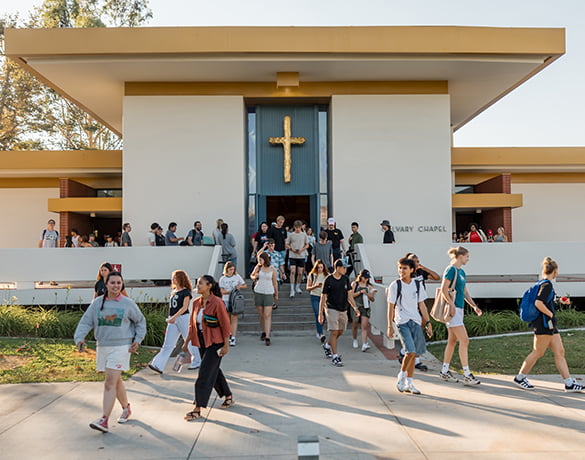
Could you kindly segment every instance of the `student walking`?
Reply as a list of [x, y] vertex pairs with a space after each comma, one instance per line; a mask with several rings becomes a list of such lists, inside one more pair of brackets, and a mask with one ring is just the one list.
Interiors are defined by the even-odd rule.
[[[416, 268], [412, 278], [417, 279], [422, 282], [422, 286], [426, 289], [426, 281], [429, 279], [437, 281], [441, 279], [440, 275], [434, 271], [421, 264], [419, 259], [417, 255], [413, 253], [407, 253], [404, 257], [411, 259], [415, 262]], [[422, 363], [420, 358], [418, 355], [415, 359], [415, 368], [424, 372], [428, 371], [428, 367]], [[406, 349], [402, 348], [399, 354], [399, 362], [402, 363], [402, 360], [406, 353]]]
[[293, 298], [297, 294], [301, 293], [301, 287], [306, 259], [308, 255], [308, 248], [309, 246], [307, 234], [302, 230], [302, 223], [300, 220], [296, 220], [293, 225], [294, 231], [287, 236], [285, 246], [289, 251], [290, 277], [290, 297]]
[[222, 246], [222, 256], [225, 262], [230, 261], [234, 263], [237, 267], [237, 258], [236, 241], [233, 235], [229, 232], [229, 228], [227, 223], [221, 223], [221, 231], [218, 237], [218, 244]]
[[[462, 267], [468, 263], [470, 257], [469, 252], [466, 248], [459, 246], [448, 251], [452, 263], [445, 270], [441, 286], [442, 294], [449, 304], [451, 319], [446, 325], [448, 332], [448, 339], [444, 354], [442, 369], [439, 375], [442, 380], [452, 382], [459, 382], [458, 378], [453, 375], [449, 369], [452, 356], [457, 342], [459, 342], [459, 355], [464, 374], [463, 385], [476, 385], [481, 383], [470, 371], [468, 357], [469, 338], [463, 321], [464, 315], [464, 306], [466, 301], [478, 316], [482, 316], [482, 311], [474, 302], [466, 286], [466, 275]], [[451, 284], [457, 292], [454, 300], [449, 293]]]
[[[106, 293], [106, 279], [109, 274], [114, 271], [113, 267], [109, 262], [105, 262], [100, 265], [96, 278], [96, 282], [94, 286], [94, 299]], [[127, 297], [128, 296], [123, 283], [121, 291], [121, 294]]]
[[549, 347], [554, 355], [555, 364], [564, 382], [565, 392], [583, 392], [584, 386], [578, 383], [571, 377], [565, 357], [565, 352], [562, 340], [557, 327], [557, 319], [553, 302], [555, 295], [553, 283], [558, 274], [558, 264], [547, 256], [542, 263], [542, 282], [539, 288], [535, 302], [535, 306], [541, 314], [531, 323], [534, 333], [533, 351], [525, 359], [518, 374], [513, 380], [516, 385], [526, 390], [534, 390], [534, 386], [528, 381], [527, 377], [534, 365], [544, 354]]
[[195, 401], [193, 410], [187, 413], [183, 419], [190, 421], [195, 420], [201, 417], [201, 409], [207, 407], [211, 393], [214, 388], [220, 397], [226, 398], [220, 407], [224, 409], [230, 408], [234, 403], [231, 390], [220, 367], [222, 359], [229, 351], [230, 322], [225, 306], [221, 298], [221, 292], [218, 284], [212, 276], [204, 275], [197, 280], [197, 292], [201, 295], [193, 303], [193, 310], [190, 317], [188, 336], [183, 347], [183, 351], [187, 351], [188, 342], [191, 342], [201, 350], [202, 358], [198, 376], [195, 385]]
[[270, 337], [272, 322], [272, 314], [273, 306], [278, 300], [278, 287], [276, 271], [271, 265], [270, 257], [266, 252], [258, 253], [258, 262], [250, 277], [257, 282], [254, 288], [254, 298], [259, 318], [262, 334], [261, 332], [260, 340], [264, 341], [266, 346], [271, 346], [271, 341]]
[[328, 241], [328, 233], [322, 230], [319, 234], [319, 241], [315, 243], [312, 256], [313, 260], [313, 265], [317, 260], [321, 260], [325, 263], [328, 270], [332, 272], [334, 259], [333, 258], [332, 244], [331, 241]]
[[348, 321], [347, 312], [348, 304], [352, 307], [357, 317], [360, 314], [351, 295], [351, 285], [349, 279], [346, 275], [347, 265], [342, 259], [337, 259], [334, 264], [335, 271], [325, 279], [320, 300], [319, 318], [318, 319], [320, 324], [324, 323], [325, 313], [327, 316], [328, 329], [330, 333], [328, 342], [323, 343], [323, 348], [325, 353], [325, 357], [332, 359], [331, 364], [337, 367], [343, 367], [341, 356], [338, 352], [337, 343], [338, 339], [346, 328]]
[[[245, 289], [247, 286], [244, 280], [236, 271], [236, 265], [232, 262], [226, 262], [223, 271], [223, 276], [219, 279], [219, 284], [223, 300], [227, 309], [231, 292], [235, 289]], [[228, 309], [228, 312], [230, 317], [231, 335], [229, 339], [229, 346], [235, 346], [237, 345], [236, 339], [238, 324], [238, 315], [230, 313]]]
[[[163, 374], [170, 356], [175, 347], [180, 335], [186, 341], [188, 336], [189, 320], [189, 307], [192, 297], [192, 285], [187, 273], [182, 270], [177, 270], [172, 273], [171, 280], [172, 289], [169, 301], [169, 315], [167, 319], [167, 326], [165, 332], [164, 342], [159, 352], [148, 365], [150, 369], [159, 374]], [[188, 369], [196, 369], [200, 366], [201, 360], [199, 350], [191, 344], [188, 349], [191, 355], [191, 362]]]
[[415, 357], [426, 352], [426, 344], [423, 332], [423, 326], [429, 338], [432, 334], [432, 327], [427, 309], [424, 302], [427, 297], [421, 281], [414, 278], [416, 263], [411, 259], [405, 257], [398, 260], [398, 269], [399, 279], [391, 283], [388, 292], [388, 325], [387, 336], [391, 339], [394, 335], [394, 328], [392, 324], [396, 324], [399, 338], [406, 352], [397, 381], [397, 388], [399, 392], [405, 392], [416, 394], [422, 393], [413, 385], [413, 380], [415, 365]]
[[116, 398], [122, 406], [122, 413], [117, 423], [125, 423], [131, 415], [131, 410], [121, 373], [129, 369], [130, 361], [130, 354], [137, 351], [146, 333], [146, 319], [134, 301], [122, 295], [123, 280], [121, 274], [117, 272], [110, 272], [106, 279], [106, 293], [94, 299], [77, 326], [74, 336], [74, 340], [79, 351], [83, 350], [87, 333], [93, 329], [97, 344], [96, 349], [96, 371], [105, 372], [102, 414], [100, 418], [89, 424], [91, 428], [105, 433], [109, 431], [108, 423]]
[[371, 278], [370, 272], [366, 269], [362, 269], [352, 284], [352, 289], [351, 294], [360, 313], [359, 317], [352, 317], [352, 326], [353, 348], [359, 348], [358, 337], [358, 326], [361, 330], [361, 336], [362, 342], [361, 351], [364, 352], [371, 348], [367, 339], [370, 325], [369, 321], [371, 309], [369, 303], [374, 301], [377, 291], [372, 285], [370, 280]]
[[307, 277], [306, 291], [310, 293], [310, 299], [312, 308], [315, 315], [316, 331], [316, 337], [323, 343], [325, 342], [326, 338], [323, 332], [323, 327], [319, 320], [319, 305], [322, 292], [322, 289], [325, 278], [330, 274], [325, 264], [322, 260], [317, 260], [313, 266]]

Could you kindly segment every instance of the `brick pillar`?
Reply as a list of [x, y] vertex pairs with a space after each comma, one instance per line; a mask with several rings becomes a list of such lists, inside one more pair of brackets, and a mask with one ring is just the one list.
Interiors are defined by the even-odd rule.
[[[87, 235], [92, 229], [91, 218], [86, 215], [70, 212], [60, 212], [60, 226], [59, 230], [60, 236], [60, 246], [64, 248], [65, 242], [65, 236], [69, 234], [72, 228], [78, 229], [79, 233]], [[95, 189], [68, 178], [60, 178], [60, 198], [81, 197], [94, 197], [98, 194]]]

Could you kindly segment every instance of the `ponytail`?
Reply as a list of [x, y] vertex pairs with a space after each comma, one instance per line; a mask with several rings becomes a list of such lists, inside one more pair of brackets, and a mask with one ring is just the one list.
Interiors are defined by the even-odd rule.
[[456, 259], [457, 257], [466, 255], [470, 252], [467, 249], [461, 246], [457, 246], [459, 247], [450, 248], [448, 251], [448, 255], [449, 255], [451, 259]]
[[549, 257], [545, 257], [543, 261], [542, 262], [542, 270], [544, 274], [548, 275], [552, 274], [555, 270], [558, 270], [558, 266], [557, 262], [553, 260]]
[[203, 278], [207, 283], [211, 285], [210, 292], [214, 295], [221, 298], [222, 297], [221, 290], [217, 281], [210, 275], [204, 275], [200, 278]]

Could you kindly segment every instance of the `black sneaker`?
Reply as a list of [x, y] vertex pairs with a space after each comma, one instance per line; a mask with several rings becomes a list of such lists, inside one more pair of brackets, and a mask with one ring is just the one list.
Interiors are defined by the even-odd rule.
[[405, 355], [403, 353], [402, 355], [402, 350], [400, 350], [398, 360], [401, 365], [403, 361]]
[[428, 371], [428, 367], [422, 363], [419, 363], [415, 365], [415, 368], [421, 371], [426, 372]]
[[326, 347], [326, 341], [322, 346], [325, 354], [325, 358], [329, 358], [328, 359], [332, 358], [333, 354], [330, 347]]
[[518, 386], [523, 389], [528, 390], [534, 390], [534, 386], [533, 385], [529, 383], [528, 379], [525, 377], [521, 379], [519, 379], [516, 377], [514, 377], [513, 382]]
[[262, 332], [260, 338], [261, 341], [264, 341], [266, 338], [266, 333], [264, 332]]
[[336, 356], [332, 358], [331, 364], [334, 366], [338, 367], [342, 367], [344, 366], [341, 359], [341, 356]]
[[566, 385], [565, 383], [565, 392], [569, 392], [574, 393], [581, 392], [585, 389], [584, 386], [578, 383], [574, 380], [573, 381], [571, 385]]

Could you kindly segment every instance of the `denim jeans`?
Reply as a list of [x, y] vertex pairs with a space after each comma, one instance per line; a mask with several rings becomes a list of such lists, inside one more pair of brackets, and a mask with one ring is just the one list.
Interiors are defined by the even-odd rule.
[[319, 310], [320, 300], [320, 296], [312, 295], [310, 295], [311, 303], [315, 316], [315, 320], [317, 333], [322, 334], [323, 334], [323, 326], [318, 321]]

